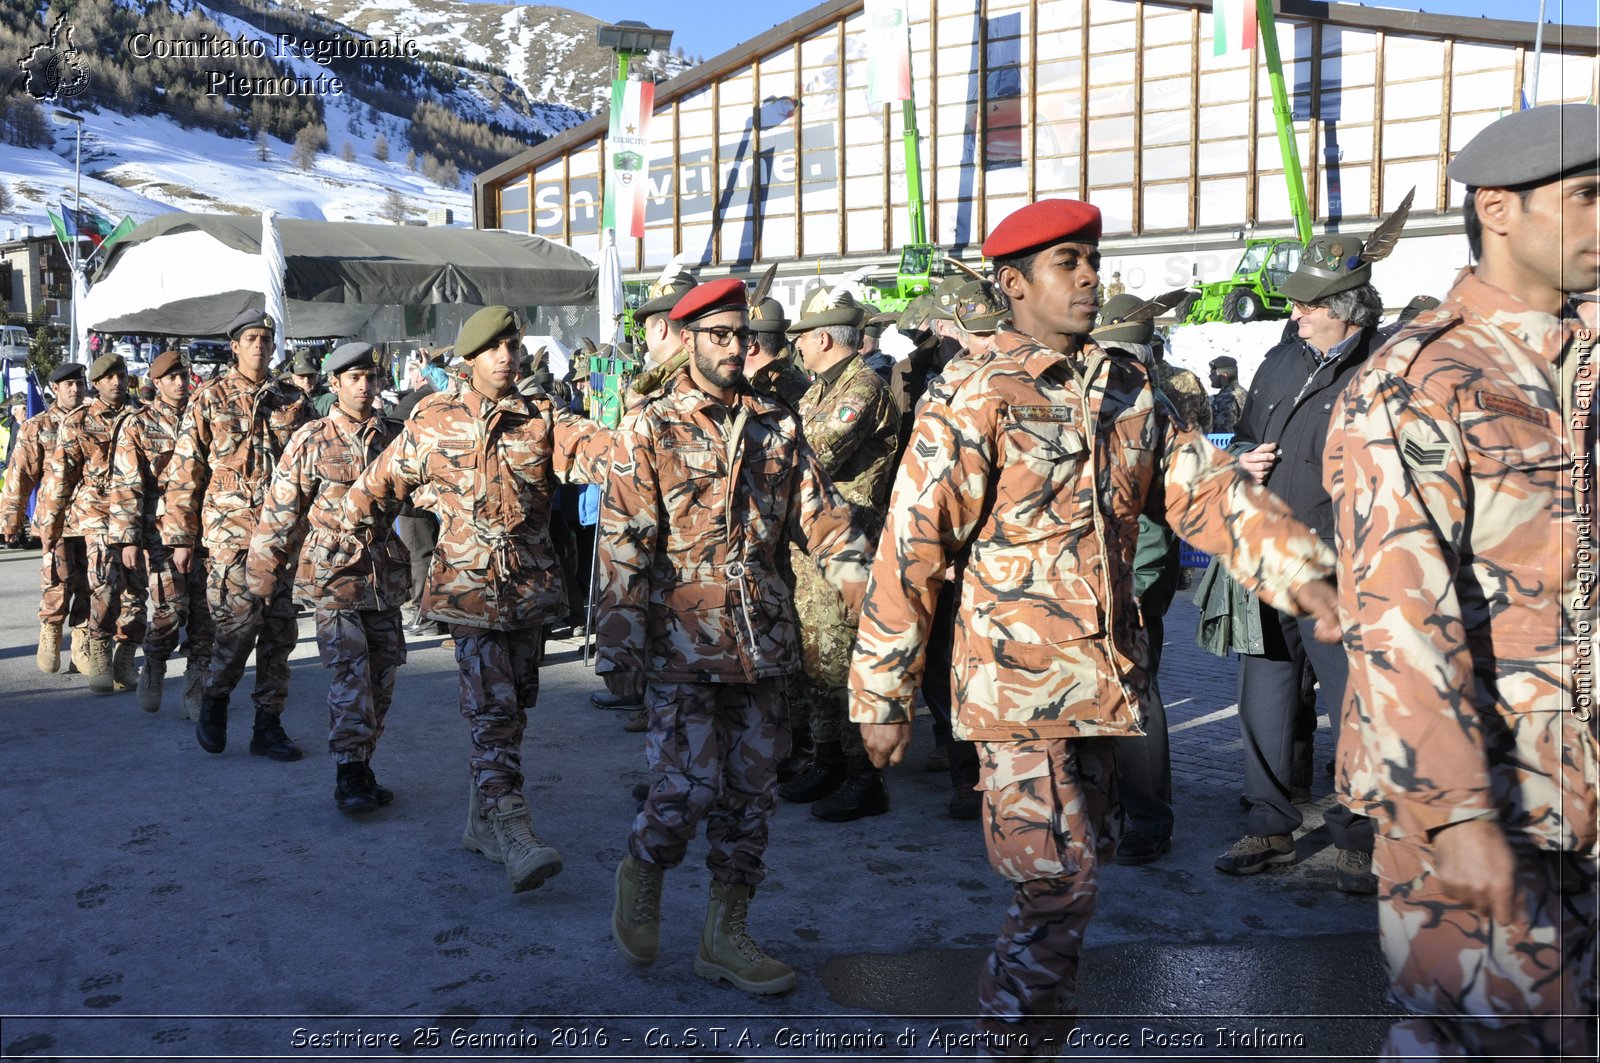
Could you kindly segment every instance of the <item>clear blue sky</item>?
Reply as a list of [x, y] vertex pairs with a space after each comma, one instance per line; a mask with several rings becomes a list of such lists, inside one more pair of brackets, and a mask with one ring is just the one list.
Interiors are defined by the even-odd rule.
[[[675, 30], [674, 45], [681, 45], [687, 53], [712, 57], [818, 5], [816, 0], [758, 0], [752, 3], [730, 3], [725, 0], [562, 0], [563, 4], [608, 21], [637, 20], [653, 27]], [[1539, 0], [1415, 0], [1410, 3], [1369, 4], [1435, 13], [1534, 21], [1538, 16]], [[1546, 0], [1546, 21], [1596, 25], [1600, 0]]]

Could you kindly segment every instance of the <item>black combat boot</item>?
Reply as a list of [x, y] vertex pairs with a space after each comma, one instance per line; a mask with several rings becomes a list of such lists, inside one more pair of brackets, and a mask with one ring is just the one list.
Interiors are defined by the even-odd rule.
[[832, 794], [845, 779], [846, 769], [843, 753], [839, 741], [817, 743], [811, 763], [804, 772], [791, 781], [778, 787], [778, 794], [785, 800], [793, 802], [813, 802]]
[[393, 801], [395, 796], [393, 792], [377, 782], [369, 762], [363, 762], [362, 766], [368, 787], [379, 805], [388, 805]]
[[809, 767], [815, 752], [815, 746], [809, 728], [792, 731], [791, 753], [777, 767], [777, 779], [780, 784], [786, 784], [801, 776]]
[[225, 697], [206, 695], [201, 696], [196, 732], [197, 743], [208, 753], [219, 754], [226, 749], [229, 699]]
[[880, 771], [872, 767], [870, 760], [862, 753], [849, 758], [846, 776], [842, 783], [832, 795], [817, 801], [812, 805], [811, 813], [814, 817], [831, 822], [846, 822], [864, 817], [885, 814], [889, 809], [889, 796]]
[[379, 801], [368, 785], [368, 775], [365, 762], [354, 761], [336, 764], [336, 783], [334, 797], [340, 811], [349, 814], [358, 814], [373, 811], [379, 806]]
[[253, 734], [249, 748], [252, 754], [284, 762], [298, 761], [302, 756], [302, 750], [285, 734], [279, 715], [257, 708], [255, 716]]

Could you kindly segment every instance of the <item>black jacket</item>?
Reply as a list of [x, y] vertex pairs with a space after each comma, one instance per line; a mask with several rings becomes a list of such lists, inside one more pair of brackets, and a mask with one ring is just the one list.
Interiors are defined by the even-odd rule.
[[1237, 454], [1269, 441], [1279, 445], [1278, 459], [1264, 485], [1290, 506], [1294, 516], [1331, 544], [1334, 536], [1331, 501], [1323, 483], [1323, 459], [1331, 412], [1350, 378], [1383, 342], [1376, 329], [1365, 329], [1336, 361], [1318, 366], [1311, 350], [1298, 338], [1273, 347], [1255, 374], [1230, 452]]

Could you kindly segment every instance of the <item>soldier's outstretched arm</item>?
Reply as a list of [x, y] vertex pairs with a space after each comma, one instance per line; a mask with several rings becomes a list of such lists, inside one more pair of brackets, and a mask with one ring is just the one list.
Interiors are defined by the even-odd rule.
[[[864, 724], [910, 725], [914, 694], [922, 682], [926, 647], [937, 601], [947, 567], [970, 543], [983, 517], [987, 488], [997, 461], [998, 402], [960, 388], [948, 402], [931, 402], [918, 418], [892, 490], [887, 520], [872, 565], [850, 673], [851, 721]], [[894, 749], [883, 732], [863, 728], [863, 739], [892, 759]]]
[[307, 530], [307, 519], [317, 488], [307, 436], [313, 426], [307, 425], [298, 430], [289, 442], [274, 471], [249, 544], [246, 565], [246, 584], [251, 593], [264, 600], [272, 597], [280, 580], [294, 578], [293, 569]]
[[392, 515], [395, 506], [406, 498], [426, 480], [425, 451], [431, 448], [426, 437], [429, 430], [414, 418], [407, 421], [403, 429], [353, 483], [343, 498], [343, 513], [347, 525], [352, 528], [375, 523]]
[[609, 689], [615, 682], [619, 692], [631, 692], [642, 684], [646, 672], [647, 626], [653, 564], [661, 533], [661, 513], [672, 501], [662, 498], [649, 439], [649, 422], [637, 413], [625, 419], [622, 427], [616, 430], [616, 457], [610, 464], [596, 545], [600, 557], [602, 590], [597, 605], [597, 674], [619, 676], [606, 681]]
[[802, 436], [798, 442], [786, 534], [804, 550], [829, 584], [838, 590], [852, 614], [859, 614], [866, 589], [872, 555], [872, 544], [854, 520], [854, 511], [837, 490], [818, 457]]

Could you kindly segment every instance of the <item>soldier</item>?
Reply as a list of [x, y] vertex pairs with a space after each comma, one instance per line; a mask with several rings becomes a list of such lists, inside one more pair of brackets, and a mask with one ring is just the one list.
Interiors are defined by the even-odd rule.
[[1148, 644], [1132, 601], [1132, 564], [1139, 512], [1160, 515], [1194, 544], [1225, 557], [1239, 578], [1273, 601], [1319, 617], [1323, 638], [1337, 638], [1329, 550], [1200, 434], [1178, 423], [1155, 397], [1145, 369], [1133, 359], [1109, 357], [1086, 337], [1095, 320], [1100, 211], [1087, 203], [1047, 199], [1014, 212], [984, 242], [1013, 319], [995, 338], [996, 353], [920, 413], [896, 482], [867, 594], [851, 674], [852, 714], [876, 765], [903, 759], [934, 605], [950, 565], [961, 582], [955, 641], [956, 735], [979, 742], [986, 842], [993, 867], [1014, 885], [1014, 902], [979, 984], [982, 1030], [1009, 1054], [1028, 1054], [1075, 1004], [1075, 976], [1082, 935], [1094, 905], [1097, 862], [1110, 800], [1111, 737], [1141, 733], [1150, 690]]
[[669, 313], [679, 299], [696, 285], [695, 277], [684, 271], [673, 272], [670, 265], [647, 291], [647, 300], [634, 311], [634, 321], [644, 334], [645, 356], [642, 368], [648, 370], [661, 366], [682, 352]]
[[301, 749], [285, 734], [281, 721], [288, 693], [288, 659], [299, 633], [288, 581], [267, 602], [250, 594], [245, 584], [245, 564], [250, 539], [271, 473], [293, 433], [311, 418], [305, 393], [277, 382], [267, 371], [277, 322], [261, 311], [245, 310], [226, 328], [236, 365], [195, 393], [185, 413], [164, 483], [164, 503], [157, 523], [162, 543], [173, 549], [173, 566], [186, 577], [197, 564], [205, 569], [208, 609], [214, 626], [213, 651], [196, 726], [197, 743], [207, 752], [220, 755], [226, 748], [229, 700], [252, 651], [256, 653], [253, 729], [250, 754], [287, 762], [301, 759]]
[[[857, 526], [874, 546], [882, 523], [898, 442], [898, 414], [886, 382], [861, 359], [858, 342], [866, 311], [844, 290], [819, 289], [811, 296], [798, 321], [787, 330], [813, 382], [797, 407], [805, 437], [827, 475], [852, 509]], [[811, 802], [811, 814], [826, 821], [842, 822], [888, 812], [889, 796], [881, 775], [861, 748], [859, 730], [849, 725], [847, 688], [850, 650], [855, 634], [855, 618], [833, 587], [797, 544], [790, 549], [804, 666], [789, 689], [794, 707], [808, 716], [813, 752], [809, 768], [779, 788], [779, 796], [794, 802]]]
[[[338, 346], [322, 365], [337, 403], [329, 414], [296, 431], [277, 466], [250, 544], [246, 568], [249, 593], [269, 601], [293, 564], [295, 598], [314, 610], [318, 647], [329, 676], [330, 753], [336, 765], [335, 806], [350, 814], [368, 812], [393, 800], [393, 793], [377, 783], [369, 765], [392, 700], [396, 673], [407, 657], [400, 611], [408, 592], [409, 555], [388, 518], [351, 528], [346, 524], [343, 501], [349, 486], [400, 432], [399, 426], [375, 416], [382, 357], [371, 344], [356, 342]], [[401, 507], [392, 503], [381, 515], [391, 519]]]
[[91, 691], [101, 694], [132, 690], [139, 682], [135, 662], [145, 629], [146, 576], [141, 566], [124, 567], [121, 551], [109, 534], [112, 461], [122, 427], [138, 411], [128, 402], [128, 376], [123, 358], [105, 353], [91, 365], [88, 376], [97, 397], [89, 404], [73, 410], [63, 421], [40, 491], [40, 502], [34, 520], [47, 555], [64, 536], [83, 538], [90, 603], [87, 629], [89, 666], [85, 671]]
[[1209, 363], [1211, 387], [1217, 392], [1211, 397], [1211, 432], [1218, 434], [1228, 434], [1234, 432], [1248, 395], [1238, 381], [1238, 362], [1231, 356], [1219, 356]]
[[[64, 418], [83, 402], [86, 382], [83, 364], [67, 363], [54, 370], [49, 379], [54, 405], [24, 423], [17, 436], [0, 497], [0, 531], [14, 546], [24, 541], [27, 501], [42, 481]], [[40, 631], [36, 662], [42, 673], [59, 672], [61, 632], [65, 621], [72, 629], [71, 662], [81, 673], [88, 670], [88, 644], [87, 621], [89, 610], [85, 548], [82, 538], [63, 536], [52, 549], [43, 551], [41, 570]]]
[[1390, 1028], [1384, 1058], [1594, 1058], [1596, 1001], [1596, 793], [1594, 489], [1594, 333], [1576, 321], [1570, 295], [1599, 288], [1600, 109], [1563, 104], [1514, 112], [1483, 129], [1450, 163], [1448, 176], [1466, 186], [1465, 229], [1476, 268], [1464, 269], [1439, 308], [1421, 314], [1356, 374], [1333, 414], [1324, 475], [1333, 500], [1349, 677], [1338, 756], [1337, 784], [1349, 802], [1376, 817], [1379, 930], [1394, 996], [1415, 1014]]
[[794, 363], [786, 332], [790, 324], [782, 305], [776, 298], [766, 297], [750, 308], [748, 326], [752, 335], [744, 366], [744, 374], [753, 389], [777, 397], [793, 409], [797, 409], [802, 398], [811, 385], [811, 375]]
[[368, 529], [389, 519], [393, 504], [413, 496], [433, 510], [440, 522], [432, 569], [421, 605], [421, 616], [449, 624], [460, 672], [460, 710], [471, 726], [469, 802], [464, 846], [505, 867], [513, 892], [534, 889], [562, 869], [561, 855], [535, 835], [523, 792], [522, 743], [528, 708], [536, 704], [542, 624], [567, 616], [568, 600], [548, 532], [555, 477], [592, 483], [596, 466], [607, 458], [608, 434], [596, 424], [557, 407], [547, 395], [523, 396], [516, 387], [522, 328], [510, 307], [492, 306], [475, 312], [461, 327], [454, 350], [465, 359], [471, 377], [463, 386], [422, 399], [394, 442], [358, 477], [343, 498], [347, 525]]
[[128, 421], [118, 436], [109, 501], [108, 539], [119, 548], [125, 570], [143, 569], [147, 574], [151, 610], [144, 643], [144, 665], [138, 677], [139, 708], [149, 712], [159, 711], [168, 659], [178, 649], [180, 630], [187, 636], [187, 655], [183, 711], [184, 719], [198, 719], [200, 697], [212, 650], [212, 630], [206, 601], [203, 566], [195, 565], [184, 575], [175, 568], [172, 549], [161, 543], [157, 531], [157, 512], [162, 496], [165, 471], [174, 450], [181, 420], [189, 401], [190, 371], [179, 352], [169, 350], [156, 357], [150, 371], [157, 397]]
[[745, 285], [731, 277], [693, 288], [671, 312], [683, 345], [693, 354], [686, 369], [624, 419], [606, 500], [605, 590], [600, 604], [598, 670], [614, 692], [643, 695], [650, 717], [648, 757], [657, 776], [630, 831], [629, 852], [617, 870], [612, 935], [626, 959], [640, 966], [654, 962], [658, 949], [663, 872], [681, 862], [702, 818], [710, 848], [711, 898], [694, 967], [696, 974], [759, 994], [784, 992], [795, 984], [791, 968], [764, 954], [746, 931], [747, 906], [765, 874], [762, 860], [774, 798], [776, 765], [787, 749], [780, 681], [800, 665], [794, 615], [776, 567], [787, 535], [803, 535], [812, 563], [824, 567], [852, 610], [859, 607], [869, 547], [802, 435], [798, 417], [781, 404], [750, 391], [741, 374], [747, 342]]
[[311, 403], [314, 416], [325, 417], [335, 400], [321, 374], [315, 352], [304, 348], [295, 352], [282, 376], [283, 381], [305, 393]]

